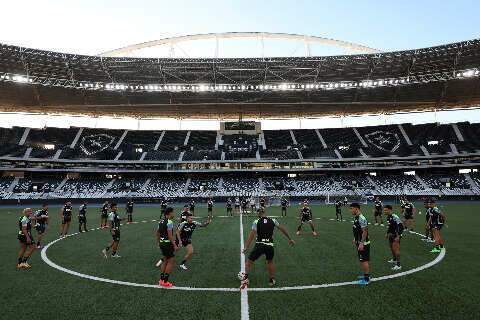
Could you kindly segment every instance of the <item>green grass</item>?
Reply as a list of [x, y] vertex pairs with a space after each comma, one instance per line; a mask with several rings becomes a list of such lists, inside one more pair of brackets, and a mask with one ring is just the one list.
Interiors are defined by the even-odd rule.
[[[250, 319], [302, 319], [306, 318], [341, 319], [417, 319], [435, 317], [439, 319], [476, 319], [480, 311], [477, 286], [480, 279], [476, 213], [480, 208], [480, 204], [449, 204], [445, 206], [449, 228], [444, 230], [448, 254], [441, 263], [431, 268], [405, 277], [373, 283], [367, 288], [352, 286], [281, 292], [248, 292]], [[175, 319], [240, 319], [240, 292], [192, 292], [123, 286], [84, 279], [55, 270], [41, 261], [40, 252], [35, 252], [31, 260], [32, 270], [15, 270], [18, 244], [16, 240], [17, 224], [20, 208], [0, 209], [1, 297], [0, 319]], [[294, 236], [297, 222], [296, 207], [289, 208], [289, 218], [279, 218], [297, 242], [296, 247], [290, 247], [284, 237], [277, 231], [275, 258], [278, 286], [291, 286], [353, 281], [360, 272], [352, 243], [351, 223], [329, 221], [334, 215], [334, 207], [314, 206], [313, 211], [319, 234], [317, 238], [312, 237], [306, 225], [301, 236]], [[159, 274], [154, 264], [160, 256], [154, 240], [155, 223], [150, 221], [159, 217], [158, 208], [138, 206], [135, 213], [136, 221], [149, 220], [149, 222], [123, 226], [120, 248], [121, 259], [104, 259], [99, 252], [111, 239], [107, 231], [99, 230], [70, 237], [56, 243], [48, 251], [49, 258], [61, 266], [82, 273], [116, 280], [152, 284], [158, 282]], [[195, 252], [189, 264], [189, 272], [175, 268], [171, 278], [177, 286], [194, 287], [217, 287], [236, 288], [239, 284], [236, 276], [240, 267], [240, 246], [239, 217], [223, 218], [217, 217], [209, 227], [196, 230], [193, 236]], [[383, 237], [385, 228], [371, 226], [371, 272], [373, 277], [393, 273], [385, 261], [390, 258], [388, 246]], [[433, 260], [435, 256], [429, 252], [430, 247], [413, 235], [407, 235], [402, 241], [402, 263], [405, 270], [414, 268]], [[268, 281], [263, 258], [257, 261], [251, 274], [251, 287], [266, 287]], [[51, 224], [43, 243], [56, 239], [59, 229], [57, 208], [50, 208]], [[88, 211], [89, 228], [97, 227], [99, 218], [97, 207]], [[248, 216], [244, 221], [245, 237], [247, 237], [253, 218]], [[280, 215], [280, 208], [269, 208], [269, 215]], [[372, 223], [371, 207], [364, 207], [364, 212]], [[225, 215], [223, 207], [216, 207], [215, 215]], [[424, 219], [422, 215], [417, 217], [419, 232]], [[196, 214], [206, 216], [206, 210], [200, 207]], [[76, 232], [77, 224], [74, 220], [70, 233]], [[350, 219], [350, 215], [344, 209], [344, 218]], [[177, 253], [178, 261], [183, 254], [183, 250]]]

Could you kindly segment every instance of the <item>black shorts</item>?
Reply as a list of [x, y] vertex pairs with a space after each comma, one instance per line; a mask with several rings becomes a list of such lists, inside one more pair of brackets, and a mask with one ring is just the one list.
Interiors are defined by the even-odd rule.
[[[191, 239], [181, 239], [181, 243], [183, 247], [185, 247], [192, 243]], [[177, 238], [176, 241], [175, 240], [177, 246], [178, 246], [180, 242]]]
[[308, 222], [312, 221], [312, 216], [310, 215], [302, 215], [301, 221], [304, 222]]
[[174, 248], [171, 242], [161, 242], [160, 245], [160, 249], [162, 253], [165, 258], [171, 258], [175, 256], [174, 252]]
[[405, 214], [404, 216], [405, 220], [409, 220], [413, 219], [413, 214]]
[[71, 216], [63, 216], [62, 220], [62, 224], [65, 224], [71, 222]]
[[212, 212], [213, 210], [213, 208], [208, 208], [208, 212]]
[[121, 231], [117, 230], [116, 231], [115, 230], [113, 234], [112, 232], [112, 240], [116, 242], [120, 241], [120, 232]]
[[443, 226], [443, 224], [433, 224], [431, 228], [439, 230], [441, 230]]
[[36, 230], [38, 234], [42, 234], [44, 233], [46, 229], [46, 225], [44, 224], [37, 224], [35, 227]]
[[107, 219], [108, 218], [108, 214], [104, 213], [102, 213], [101, 216], [102, 219]]
[[381, 216], [382, 215], [382, 211], [375, 211], [374, 214], [374, 216]]
[[132, 215], [133, 214], [133, 210], [131, 211], [127, 211], [128, 216], [129, 215]]
[[235, 207], [236, 209], [240, 208], [240, 205], [235, 205]]
[[[17, 237], [18, 240], [23, 244], [27, 244], [27, 240], [26, 236], [22, 233], [21, 234], [19, 233]], [[29, 236], [31, 240], [31, 241], [30, 245], [31, 244], [35, 243], [33, 236], [29, 233]]]
[[79, 223], [86, 223], [87, 221], [86, 217], [84, 216], [79, 216], [78, 219]]
[[269, 245], [261, 243], [256, 243], [248, 258], [248, 259], [252, 261], [256, 261], [257, 259], [263, 255], [265, 255], [267, 261], [269, 261], [273, 260], [274, 256], [274, 249], [273, 245]]
[[232, 208], [231, 207], [227, 207], [227, 212], [231, 212], [232, 210]]
[[364, 250], [362, 251], [358, 251], [357, 249], [359, 261], [362, 262], [368, 262], [370, 259], [370, 244], [366, 244], [368, 245], [364, 245]]
[[195, 211], [195, 207], [191, 207], [188, 209], [192, 212]]
[[336, 214], [341, 214], [341, 210], [337, 209], [336, 210]]
[[[395, 238], [398, 236], [395, 234], [388, 234], [388, 239], [390, 243], [391, 244], [395, 242]], [[401, 234], [399, 237], [399, 243], [401, 240]]]

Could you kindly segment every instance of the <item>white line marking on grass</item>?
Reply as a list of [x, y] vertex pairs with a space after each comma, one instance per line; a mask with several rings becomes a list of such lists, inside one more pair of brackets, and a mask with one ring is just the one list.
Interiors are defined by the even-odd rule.
[[[241, 291], [241, 320], [248, 320], [249, 318], [249, 314], [248, 293], [248, 289], [246, 288], [242, 290]], [[240, 215], [240, 253], [241, 251], [240, 258], [240, 262], [241, 272], [245, 272], [245, 254], [243, 253], [244, 243], [243, 221], [242, 215]]]
[[[155, 284], [145, 284], [114, 280], [100, 277], [83, 274], [60, 266], [50, 260], [47, 255], [48, 248], [58, 242], [67, 238], [80, 234], [77, 232], [55, 240], [45, 245], [41, 251], [41, 257], [44, 262], [51, 267], [58, 270], [72, 275], [91, 280], [120, 285], [169, 290], [198, 291], [229, 292], [238, 292], [239, 288], [213, 288], [191, 287], [181, 287], [175, 286], [168, 289], [162, 288]], [[298, 290], [315, 289], [353, 285], [357, 285], [359, 281], [351, 281], [349, 282], [344, 282], [302, 286], [281, 287], [267, 288], [248, 288], [248, 291], [262, 292], [267, 291], [285, 291]], [[430, 268], [441, 262], [446, 257], [446, 250], [442, 249], [435, 259], [422, 266], [402, 272], [370, 279], [372, 282], [388, 280], [405, 276]], [[241, 291], [242, 313], [242, 319], [249, 319], [247, 289]], [[240, 216], [241, 248], [243, 249], [244, 244], [243, 233], [243, 221], [242, 216]], [[243, 253], [241, 255], [241, 269], [244, 273], [245, 267], [245, 257]], [[425, 235], [412, 231], [410, 232], [422, 237]], [[246, 311], [246, 318], [243, 317]], [[244, 306], [246, 306], [246, 310], [244, 312]]]

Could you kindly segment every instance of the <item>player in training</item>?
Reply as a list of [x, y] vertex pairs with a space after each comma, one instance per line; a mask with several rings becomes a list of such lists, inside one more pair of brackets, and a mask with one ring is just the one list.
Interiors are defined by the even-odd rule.
[[403, 224], [400, 219], [397, 215], [393, 213], [393, 209], [391, 205], [385, 205], [383, 209], [385, 216], [386, 214], [387, 226], [388, 228], [385, 237], [388, 240], [392, 255], [392, 259], [387, 262], [394, 264], [392, 268], [393, 271], [398, 271], [402, 269], [400, 262], [400, 242], [404, 228]]
[[444, 243], [443, 239], [441, 235], [441, 230], [446, 221], [445, 215], [439, 208], [435, 206], [435, 201], [430, 199], [427, 203], [430, 218], [428, 223], [431, 227], [433, 237], [434, 241], [434, 248], [430, 251], [433, 253], [439, 253], [444, 247]]
[[341, 200], [337, 199], [335, 202], [336, 222], [337, 221], [343, 221], [343, 218], [341, 208], [343, 204]]
[[118, 208], [116, 203], [112, 202], [110, 205], [111, 211], [108, 216], [108, 219], [110, 231], [112, 237], [112, 241], [110, 245], [103, 249], [102, 252], [105, 258], [109, 258], [107, 254], [112, 249], [111, 258], [120, 258], [117, 252], [118, 250], [120, 239], [120, 222], [124, 219], [119, 217], [117, 212]]
[[255, 212], [256, 208], [255, 198], [252, 196], [251, 196], [249, 201], [250, 205], [250, 210], [252, 214]]
[[313, 236], [317, 236], [318, 235], [315, 229], [315, 227], [313, 221], [313, 215], [311, 210], [309, 206], [308, 207], [308, 202], [304, 202], [304, 204], [301, 210], [300, 209], [299, 217], [300, 221], [296, 234], [299, 235], [301, 234], [301, 230], [304, 222], [308, 222], [311, 228]]
[[61, 210], [60, 213], [61, 224], [60, 237], [62, 237], [67, 236], [70, 225], [72, 217], [72, 211], [73, 209], [70, 201], [68, 201]]
[[109, 204], [106, 200], [101, 208], [101, 217], [100, 228], [102, 228], [102, 229], [107, 227], [108, 211]]
[[353, 234], [354, 238], [352, 242], [356, 246], [361, 267], [364, 275], [360, 277], [359, 284], [362, 285], [368, 285], [370, 281], [369, 267], [370, 253], [370, 244], [368, 232], [368, 222], [364, 215], [361, 213], [360, 204], [356, 203], [350, 203], [350, 211], [354, 217], [353, 230]]
[[82, 202], [84, 203], [80, 206], [78, 214], [79, 230], [80, 234], [82, 231], [82, 226], [83, 228], [83, 232], [88, 232], [87, 225], [87, 220], [86, 216], [87, 206], [86, 202]]
[[228, 216], [233, 216], [232, 206], [233, 206], [232, 200], [229, 198], [228, 197], [226, 204], [227, 217]]
[[409, 201], [405, 199], [403, 206], [404, 225], [406, 231], [410, 230], [413, 231], [415, 227], [415, 218], [414, 220], [415, 209], [414, 204]]
[[195, 215], [195, 210], [196, 204], [194, 200], [192, 199], [190, 202], [189, 207], [190, 213], [193, 215]]
[[235, 200], [235, 213], [240, 214], [240, 201], [239, 197], [236, 197]]
[[31, 256], [36, 248], [34, 240], [31, 231], [32, 224], [31, 220], [37, 219], [32, 216], [32, 208], [25, 208], [22, 215], [18, 221], [18, 227], [19, 229], [17, 237], [21, 246], [21, 248], [18, 254], [17, 268], [19, 269], [32, 267], [28, 264], [28, 260]]
[[48, 224], [48, 205], [49, 204], [46, 203], [42, 204], [42, 209], [38, 210], [35, 214], [36, 220], [35, 228], [37, 232], [37, 241], [36, 245], [37, 249], [41, 249], [42, 247], [41, 242], [46, 231]]
[[128, 225], [129, 224], [133, 223], [133, 215], [134, 203], [132, 199], [131, 198], [127, 201], [126, 205], [127, 221]]
[[248, 206], [248, 202], [246, 197], [243, 197], [241, 201], [241, 213], [245, 215], [249, 214], [248, 213], [247, 206]]
[[263, 197], [262, 196], [259, 200], [259, 204], [260, 208], [266, 208], [266, 199]]
[[179, 220], [180, 223], [187, 221], [188, 216], [193, 215], [189, 210], [189, 206], [188, 205], [184, 205], [183, 209], [180, 215]]
[[245, 273], [238, 274], [241, 281], [241, 289], [245, 289], [248, 285], [249, 281], [249, 273], [251, 268], [256, 260], [264, 254], [266, 258], [266, 264], [269, 277], [269, 284], [272, 288], [276, 283], [274, 275], [275, 271], [275, 266], [273, 261], [274, 255], [274, 247], [273, 236], [275, 228], [278, 228], [288, 239], [290, 245], [294, 245], [295, 243], [291, 238], [286, 229], [278, 223], [278, 221], [267, 216], [264, 209], [261, 208], [257, 210], [258, 218], [252, 223], [252, 228], [245, 244], [243, 251], [245, 254], [256, 236], [256, 243], [249, 255], [245, 265]]
[[426, 200], [424, 204], [425, 210], [426, 208], [425, 216], [426, 220], [425, 227], [425, 235], [422, 239], [422, 241], [432, 242], [433, 243], [434, 242], [433, 238], [433, 234], [431, 222], [431, 216], [433, 212], [430, 208], [430, 203], [434, 203], [434, 200]]
[[187, 251], [179, 267], [184, 270], [188, 270], [188, 268], [185, 263], [190, 259], [193, 254], [192, 236], [197, 227], [205, 227], [209, 225], [211, 221], [211, 216], [209, 216], [207, 222], [203, 223], [198, 222], [193, 220], [192, 215], [188, 215], [187, 220], [181, 223], [178, 227], [176, 231], [176, 244], [179, 248], [181, 247], [185, 247]]
[[207, 202], [207, 210], [209, 219], [212, 219], [213, 217], [213, 208], [214, 204], [212, 199], [210, 197]]
[[161, 207], [161, 216], [163, 217], [165, 211], [168, 206], [168, 200], [167, 198], [163, 198], [161, 202], [160, 209]]
[[376, 197], [375, 201], [374, 202], [374, 213], [375, 225], [379, 225], [384, 226], [383, 222], [382, 213], [383, 215], [382, 209], [383, 211], [383, 205], [379, 197]]
[[157, 268], [159, 265], [161, 272], [159, 285], [163, 287], [172, 287], [173, 285], [169, 280], [170, 274], [175, 264], [175, 253], [178, 249], [174, 239], [174, 225], [173, 221], [174, 217], [174, 213], [173, 208], [169, 207], [165, 211], [164, 217], [160, 221], [156, 232], [156, 236], [157, 244], [161, 251], [163, 256], [163, 260], [160, 260], [157, 264]]
[[286, 217], [287, 215], [287, 208], [289, 205], [289, 201], [284, 197], [282, 197], [281, 202], [281, 215], [282, 217]]

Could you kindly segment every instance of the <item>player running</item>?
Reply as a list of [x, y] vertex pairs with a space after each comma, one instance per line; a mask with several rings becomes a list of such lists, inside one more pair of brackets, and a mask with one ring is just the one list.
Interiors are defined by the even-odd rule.
[[21, 246], [21, 248], [18, 254], [17, 269], [28, 268], [32, 267], [28, 264], [28, 260], [32, 254], [35, 249], [34, 239], [31, 233], [31, 220], [36, 219], [35, 217], [32, 217], [32, 208], [27, 208], [23, 210], [23, 215], [19, 218], [18, 223], [18, 227], [19, 229], [17, 237]]
[[87, 221], [86, 214], [87, 209], [87, 205], [86, 202], [82, 202], [84, 203], [80, 206], [78, 214], [79, 229], [79, 233], [81, 233], [82, 231], [82, 226], [83, 228], [83, 232], [87, 232], [88, 232], [87, 225], [86, 226]]
[[352, 242], [356, 246], [361, 267], [364, 275], [360, 277], [359, 284], [362, 285], [368, 285], [370, 281], [369, 269], [370, 249], [370, 243], [368, 233], [368, 222], [364, 215], [361, 212], [360, 208], [360, 204], [356, 203], [350, 203], [350, 211], [354, 217], [353, 228], [353, 232], [354, 238]]
[[251, 231], [245, 244], [245, 248], [243, 249], [243, 253], [246, 253], [255, 237], [256, 235], [256, 243], [247, 260], [245, 266], [245, 274], [240, 274], [241, 286], [241, 290], [248, 286], [249, 280], [249, 272], [254, 262], [263, 255], [265, 255], [267, 264], [267, 269], [269, 276], [269, 284], [272, 288], [276, 283], [274, 276], [275, 268], [273, 260], [274, 256], [274, 251], [273, 234], [276, 227], [287, 237], [290, 245], [294, 245], [296, 243], [291, 238], [287, 231], [283, 226], [279, 224], [277, 220], [267, 217], [264, 209], [261, 208], [257, 210], [258, 218], [253, 222]]
[[315, 227], [313, 221], [313, 215], [311, 210], [308, 205], [308, 202], [303, 204], [303, 206], [299, 213], [300, 223], [297, 229], [296, 235], [300, 235], [301, 234], [301, 230], [304, 222], [308, 222], [312, 230], [313, 237], [318, 235], [315, 229]]
[[186, 248], [187, 252], [184, 257], [179, 267], [184, 270], [188, 270], [186, 263], [190, 258], [193, 254], [192, 236], [194, 231], [198, 227], [205, 227], [209, 225], [211, 221], [211, 217], [210, 215], [206, 223], [201, 223], [193, 220], [192, 215], [188, 215], [187, 220], [181, 223], [178, 227], [176, 231], [176, 244], [179, 248], [183, 246]]
[[413, 204], [409, 201], [405, 199], [405, 201], [403, 205], [403, 212], [405, 228], [406, 231], [410, 230], [413, 231], [415, 227], [415, 221], [414, 217], [415, 211], [416, 210]]
[[429, 216], [430, 216], [428, 224], [431, 226], [432, 233], [434, 241], [434, 248], [430, 251], [433, 253], [439, 253], [444, 247], [444, 242], [441, 236], [441, 230], [444, 224], [445, 224], [446, 218], [443, 212], [439, 208], [435, 206], [435, 201], [430, 199], [427, 203], [428, 209], [430, 211]]
[[289, 202], [284, 196], [281, 200], [281, 215], [282, 217], [286, 217], [287, 215], [287, 207], [289, 206]]
[[173, 208], [169, 207], [165, 210], [164, 217], [160, 221], [156, 233], [157, 244], [161, 251], [165, 261], [161, 260], [157, 263], [157, 267], [160, 267], [161, 273], [160, 278], [159, 285], [163, 287], [171, 287], [174, 285], [168, 281], [171, 272], [175, 264], [175, 256], [174, 252], [178, 250], [178, 247], [175, 243], [173, 233], [174, 225], [173, 221], [174, 215]]
[[60, 237], [65, 237], [68, 233], [72, 217], [72, 213], [73, 209], [70, 201], [68, 201], [61, 210], [60, 212], [61, 224]]
[[133, 214], [134, 204], [132, 199], [131, 198], [127, 201], [126, 206], [127, 220], [127, 224], [129, 224], [133, 223]]
[[337, 199], [335, 202], [336, 222], [337, 221], [343, 221], [343, 218], [341, 208], [343, 204], [341, 200]]
[[233, 216], [233, 212], [232, 209], [233, 203], [231, 199], [229, 198], [228, 198], [226, 203], [226, 207], [227, 215], [229, 216]]
[[392, 255], [392, 259], [387, 262], [394, 264], [392, 268], [393, 271], [398, 271], [402, 269], [400, 262], [400, 242], [404, 228], [403, 224], [400, 219], [397, 215], [393, 213], [393, 209], [391, 205], [385, 205], [383, 209], [386, 216], [388, 230], [384, 238], [388, 240]]
[[110, 205], [111, 211], [108, 216], [109, 226], [112, 237], [112, 241], [111, 245], [103, 249], [102, 252], [105, 258], [109, 258], [107, 254], [110, 249], [112, 250], [111, 257], [114, 258], [118, 258], [122, 257], [117, 254], [120, 238], [120, 223], [123, 219], [118, 216], [117, 212], [118, 208], [116, 203], [112, 202]]
[[375, 201], [374, 202], [374, 213], [375, 225], [379, 225], [384, 226], [383, 221], [382, 215], [383, 213], [382, 211], [383, 205], [379, 197], [376, 197]]
[[36, 245], [37, 249], [41, 249], [42, 247], [41, 242], [46, 231], [46, 230], [48, 223], [48, 204], [44, 203], [41, 210], [36, 211], [35, 215], [36, 219], [35, 230], [36, 228], [37, 234], [37, 241]]
[[102, 228], [102, 229], [107, 227], [108, 211], [109, 204], [106, 200], [101, 208], [101, 219], [100, 228]]
[[209, 219], [212, 219], [213, 217], [213, 206], [214, 204], [212, 199], [210, 197], [207, 202], [207, 212]]

